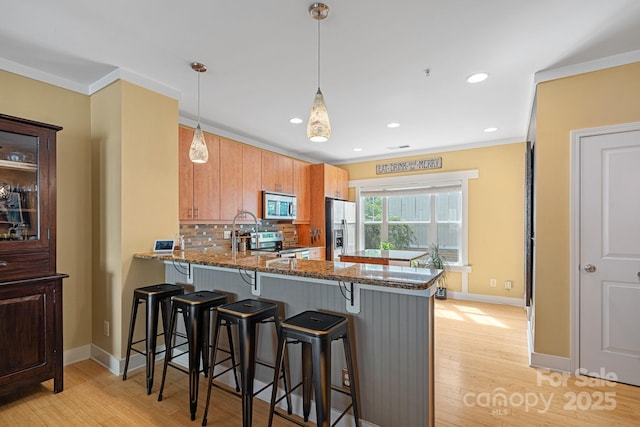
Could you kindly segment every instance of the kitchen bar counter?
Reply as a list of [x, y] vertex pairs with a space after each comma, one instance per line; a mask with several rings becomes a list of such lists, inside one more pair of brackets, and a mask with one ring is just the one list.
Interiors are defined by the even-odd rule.
[[[355, 262], [338, 262], [275, 257], [274, 255], [252, 255], [251, 251], [238, 253], [234, 259], [230, 253], [210, 253], [202, 251], [177, 251], [172, 255], [160, 255], [153, 253], [134, 254], [135, 258], [152, 259], [207, 266], [233, 268], [239, 268], [244, 270], [304, 277], [314, 279], [319, 279], [414, 290], [425, 290], [432, 286], [441, 272], [437, 270], [409, 267], [372, 265]], [[406, 254], [404, 258], [393, 258], [398, 260], [420, 258], [422, 253], [407, 251], [390, 251], [394, 252], [404, 252], [420, 255], [413, 258]], [[398, 257], [404, 256], [398, 253]]]
[[340, 259], [342, 262], [365, 263], [388, 265], [404, 265], [409, 266], [411, 261], [428, 256], [428, 252], [401, 250], [393, 250], [367, 249], [366, 250], [358, 251], [354, 253], [349, 253], [340, 255]]
[[[165, 283], [191, 284], [195, 290], [209, 290], [226, 292], [234, 302], [251, 297], [283, 302], [286, 318], [307, 310], [325, 310], [345, 315], [352, 319], [357, 377], [359, 384], [362, 427], [387, 426], [434, 426], [434, 301], [435, 283], [441, 271], [409, 267], [282, 258], [272, 255], [241, 253], [234, 258], [228, 253], [211, 253], [189, 250], [171, 255], [135, 254], [136, 262], [163, 262], [165, 267]], [[272, 361], [276, 351], [277, 341], [272, 328], [265, 328], [258, 336], [258, 353], [263, 360]], [[333, 385], [340, 385], [345, 364], [341, 346], [336, 345], [330, 366]], [[302, 364], [299, 350], [288, 354], [292, 384], [297, 384], [301, 378]], [[256, 390], [271, 382], [272, 371], [258, 365], [256, 369]], [[348, 397], [333, 392], [331, 403], [334, 421], [341, 409], [348, 405]], [[294, 412], [301, 416], [301, 397], [297, 390], [294, 394]], [[270, 400], [270, 387], [256, 396], [266, 401]], [[225, 374], [218, 379], [230, 385], [233, 381], [231, 374]], [[348, 414], [339, 425], [354, 425]]]

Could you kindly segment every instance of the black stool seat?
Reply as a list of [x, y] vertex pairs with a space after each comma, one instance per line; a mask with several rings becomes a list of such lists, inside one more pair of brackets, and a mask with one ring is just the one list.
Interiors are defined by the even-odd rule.
[[[276, 370], [274, 375], [277, 376], [282, 368], [283, 356], [288, 344], [302, 343], [302, 379], [301, 383], [292, 388], [288, 393], [302, 385], [303, 389], [303, 410], [304, 422], [308, 421], [311, 405], [311, 391], [315, 391], [316, 422], [318, 427], [330, 427], [331, 401], [331, 389], [351, 396], [351, 403], [334, 422], [337, 423], [348, 410], [352, 408], [356, 426], [360, 427], [359, 411], [357, 391], [358, 386], [356, 377], [352, 352], [348, 318], [340, 315], [314, 311], [306, 311], [282, 321], [276, 364]], [[342, 338], [346, 364], [351, 383], [348, 392], [331, 385], [331, 342]], [[273, 386], [269, 417], [269, 427], [273, 421], [273, 415], [277, 415], [303, 426], [299, 421], [275, 410], [275, 405], [281, 399], [276, 399], [277, 393], [277, 384]]]
[[[202, 358], [203, 370], [207, 375], [209, 361], [208, 354], [210, 348], [209, 339], [210, 312], [223, 304], [227, 303], [227, 294], [210, 291], [200, 291], [181, 295], [171, 297], [172, 306], [169, 329], [170, 333], [175, 333], [177, 313], [182, 311], [188, 347], [188, 357], [189, 391], [191, 421], [195, 419], [198, 396], [200, 365], [200, 358]], [[167, 368], [169, 366], [182, 370], [182, 368], [170, 363], [175, 356], [172, 352], [167, 352], [164, 363], [162, 379], [158, 397], [158, 401], [162, 400]], [[235, 359], [230, 329], [227, 327], [230, 350], [229, 348], [230, 357], [216, 363], [216, 359], [212, 357], [211, 368], [213, 372], [213, 366], [230, 359], [236, 382], [236, 388], [238, 388], [237, 377], [235, 369]]]
[[[252, 405], [254, 395], [260, 392], [254, 393], [254, 385], [256, 362], [264, 365], [274, 367], [263, 362], [258, 362], [256, 358], [257, 336], [257, 326], [261, 323], [272, 321], [275, 326], [278, 337], [280, 336], [280, 320], [278, 303], [252, 299], [246, 299], [218, 307], [216, 325], [216, 343], [214, 347], [214, 359], [217, 348], [217, 343], [219, 332], [219, 325], [223, 322], [230, 324], [238, 325], [238, 332], [240, 359], [241, 393], [242, 403], [243, 426], [248, 427], [252, 426]], [[213, 378], [210, 374], [207, 398], [202, 425], [206, 426], [213, 382]], [[285, 390], [289, 390], [288, 385], [288, 370], [284, 370], [283, 379]], [[287, 394], [288, 410], [291, 414], [291, 403], [290, 398]], [[279, 381], [280, 377], [278, 374], [274, 379], [274, 384]]]
[[325, 334], [331, 331], [331, 329], [342, 323], [347, 323], [347, 319], [344, 317], [321, 312], [311, 311], [306, 311], [285, 320], [281, 326], [285, 326], [290, 329], [317, 336]]
[[[125, 363], [123, 375], [123, 380], [127, 380], [127, 375], [131, 351], [133, 351], [146, 356], [146, 377], [147, 395], [151, 394], [153, 384], [157, 337], [158, 312], [160, 308], [162, 314], [163, 326], [163, 333], [165, 340], [165, 346], [168, 347], [169, 329], [170, 297], [184, 293], [184, 289], [181, 285], [167, 284], [166, 283], [136, 288], [134, 291], [131, 317]], [[146, 331], [145, 338], [134, 342], [133, 338], [138, 308], [140, 303], [145, 303], [146, 313]], [[133, 346], [143, 341], [147, 343], [144, 351], [138, 350]]]

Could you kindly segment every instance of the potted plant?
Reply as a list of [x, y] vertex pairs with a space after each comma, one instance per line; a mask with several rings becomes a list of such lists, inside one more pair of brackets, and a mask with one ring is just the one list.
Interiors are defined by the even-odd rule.
[[437, 280], [437, 287], [435, 297], [437, 299], [446, 299], [446, 282], [448, 270], [448, 267], [444, 258], [441, 252], [441, 248], [439, 244], [436, 243], [431, 245], [428, 251], [428, 256], [426, 266], [433, 269], [437, 269], [442, 270], [442, 274], [440, 276]]
[[389, 252], [387, 251], [394, 249], [395, 247], [393, 243], [389, 242], [381, 242], [380, 245], [381, 252], [383, 256], [388, 256]]

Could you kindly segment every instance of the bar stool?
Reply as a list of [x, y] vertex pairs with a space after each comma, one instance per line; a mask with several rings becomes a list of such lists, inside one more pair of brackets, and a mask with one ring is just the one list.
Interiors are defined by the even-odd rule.
[[[157, 337], [158, 312], [160, 308], [162, 314], [163, 326], [163, 333], [165, 341], [165, 347], [168, 347], [170, 334], [169, 333], [170, 297], [183, 294], [185, 289], [181, 286], [172, 284], [158, 284], [134, 289], [132, 308], [125, 363], [123, 375], [123, 381], [127, 379], [127, 375], [131, 351], [144, 355], [146, 358], [146, 377], [147, 395], [151, 394], [153, 384]], [[134, 342], [133, 338], [139, 304], [145, 303], [145, 308], [146, 314], [145, 319], [146, 329], [145, 338]], [[144, 341], [146, 344], [145, 351], [139, 350], [132, 346]]]
[[[310, 410], [312, 384], [315, 389], [316, 422], [318, 427], [330, 427], [331, 401], [331, 389], [351, 396], [351, 403], [341, 414], [334, 423], [338, 422], [350, 408], [353, 408], [353, 414], [356, 426], [360, 427], [357, 390], [358, 386], [354, 368], [348, 319], [343, 316], [314, 311], [306, 311], [282, 321], [274, 378], [282, 368], [283, 356], [287, 344], [302, 343], [302, 381], [290, 390], [292, 391], [301, 385], [303, 386], [303, 408], [304, 422], [308, 421]], [[349, 392], [331, 385], [331, 342], [342, 338], [347, 368], [351, 383]], [[282, 397], [276, 401], [277, 384], [272, 391], [268, 425], [271, 426], [274, 414], [300, 425], [304, 424], [275, 410], [275, 405]]]
[[[278, 337], [280, 336], [280, 322], [278, 306], [275, 302], [252, 299], [248, 299], [217, 307], [216, 334], [213, 357], [215, 358], [219, 331], [219, 325], [223, 322], [238, 325], [238, 332], [240, 359], [241, 389], [243, 427], [251, 427], [252, 420], [253, 397], [269, 386], [268, 385], [254, 394], [254, 385], [256, 362], [275, 369], [275, 366], [262, 362], [258, 362], [256, 357], [257, 337], [257, 326], [262, 323], [273, 322], [275, 326]], [[210, 374], [207, 398], [202, 426], [206, 426], [211, 394], [211, 389], [213, 385], [213, 379]], [[288, 392], [288, 372], [286, 369], [283, 376], [284, 387]], [[290, 397], [287, 393], [288, 414], [292, 414]], [[274, 384], [279, 381], [281, 375], [275, 375]]]
[[[182, 312], [186, 333], [188, 351], [175, 355], [169, 350], [164, 361], [162, 380], [157, 401], [162, 401], [166, 375], [167, 367], [171, 366], [189, 374], [189, 396], [191, 421], [195, 420], [198, 396], [200, 365], [200, 358], [202, 358], [203, 372], [207, 375], [209, 362], [208, 353], [210, 349], [209, 338], [210, 312], [223, 304], [227, 303], [227, 295], [211, 291], [200, 291], [181, 295], [171, 297], [172, 306], [169, 329], [175, 335], [177, 313]], [[211, 359], [211, 364], [216, 365], [231, 359], [231, 367], [224, 372], [233, 369], [237, 390], [239, 390], [234, 352], [230, 326], [226, 324], [229, 343], [229, 357], [220, 361], [216, 361], [215, 357]], [[188, 352], [188, 371], [175, 364], [170, 363], [172, 359]], [[172, 349], [178, 347], [186, 343], [181, 343], [172, 347]], [[216, 324], [215, 335], [218, 336], [217, 332], [218, 324]], [[220, 376], [223, 372], [215, 376]]]

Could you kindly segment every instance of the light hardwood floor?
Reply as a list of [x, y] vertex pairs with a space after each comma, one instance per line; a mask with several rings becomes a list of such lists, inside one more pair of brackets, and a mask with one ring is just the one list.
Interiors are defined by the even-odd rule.
[[[526, 316], [523, 308], [461, 301], [448, 299], [436, 302], [436, 385], [436, 426], [445, 426], [640, 426], [640, 388], [618, 383], [608, 383], [592, 378], [543, 371], [528, 367]], [[501, 395], [506, 397], [506, 405], [499, 405]]]
[[[436, 301], [436, 426], [640, 426], [640, 388], [621, 384], [592, 386], [583, 384], [584, 379], [536, 370], [527, 366], [526, 316], [522, 308], [449, 300]], [[207, 382], [202, 379], [197, 420], [189, 422], [187, 377], [183, 373], [169, 369], [163, 402], [156, 402], [161, 365], [156, 368], [156, 383], [152, 394], [147, 397], [144, 384], [144, 370], [140, 369], [129, 373], [129, 380], [123, 381], [93, 361], [88, 360], [65, 367], [65, 391], [56, 395], [52, 394], [52, 381], [26, 389], [15, 395], [0, 397], [0, 426], [201, 426]], [[223, 427], [241, 426], [240, 400], [215, 388], [207, 425]], [[255, 399], [254, 426], [266, 425], [268, 405]], [[493, 398], [502, 394], [506, 397], [506, 406], [493, 406]], [[274, 426], [288, 426], [295, 425], [276, 416]], [[564, 382], [566, 386], [553, 386], [550, 381]], [[383, 426], [388, 427], [415, 427], [411, 426]]]

